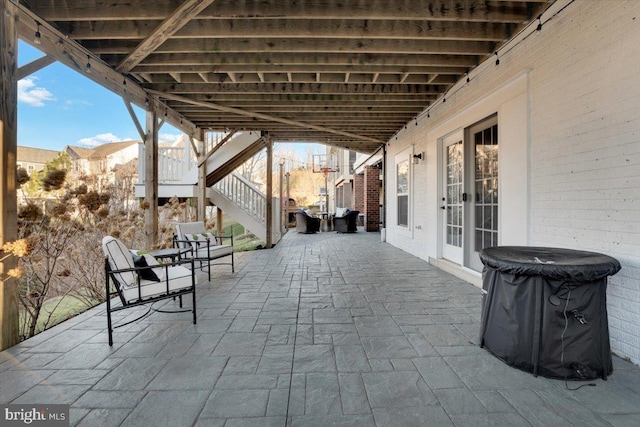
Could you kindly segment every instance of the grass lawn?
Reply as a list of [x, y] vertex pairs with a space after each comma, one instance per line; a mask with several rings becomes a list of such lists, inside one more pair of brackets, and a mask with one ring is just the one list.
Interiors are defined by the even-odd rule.
[[[65, 296], [63, 297], [55, 297], [45, 302], [36, 327], [36, 334], [43, 331], [45, 328], [44, 322], [49, 318], [49, 313], [54, 311], [46, 326], [48, 328], [52, 327], [85, 311], [89, 308], [80, 300], [72, 296]], [[252, 234], [247, 232], [243, 226], [225, 215], [223, 225], [223, 234], [233, 234], [234, 238], [234, 251], [238, 252], [255, 250], [260, 247], [264, 247], [265, 243]], [[21, 310], [20, 317], [20, 324], [23, 324], [25, 314]]]
[[251, 251], [257, 249], [259, 246], [263, 248], [265, 243], [246, 230], [242, 225], [225, 215], [223, 221], [223, 234], [227, 235], [232, 234], [234, 238], [234, 252]]
[[[45, 328], [45, 322], [49, 317], [48, 313], [53, 312], [46, 327], [49, 328], [87, 310], [88, 308], [85, 303], [72, 296], [65, 296], [63, 297], [55, 297], [46, 301], [41, 312], [36, 328], [36, 334], [43, 331]], [[25, 313], [21, 311], [20, 316], [20, 324], [23, 324], [24, 317]]]

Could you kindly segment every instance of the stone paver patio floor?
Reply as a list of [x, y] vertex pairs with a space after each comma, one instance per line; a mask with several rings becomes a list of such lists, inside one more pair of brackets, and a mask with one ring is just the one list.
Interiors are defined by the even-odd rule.
[[[198, 289], [198, 325], [191, 325], [190, 313], [170, 314], [156, 313], [141, 321], [116, 330], [112, 349], [107, 344], [105, 307], [97, 307], [0, 354], [0, 401], [4, 403], [67, 403], [71, 405], [71, 425], [94, 426], [339, 426], [640, 426], [640, 369], [614, 356], [614, 372], [607, 381], [595, 380], [596, 386], [568, 392], [563, 381], [537, 378], [509, 367], [477, 346], [481, 303], [480, 290], [380, 240], [378, 233], [300, 235], [292, 231], [274, 249], [237, 254], [237, 273], [231, 274], [227, 266], [216, 267], [211, 284], [203, 274]], [[141, 312], [137, 309], [117, 313], [119, 322]]]

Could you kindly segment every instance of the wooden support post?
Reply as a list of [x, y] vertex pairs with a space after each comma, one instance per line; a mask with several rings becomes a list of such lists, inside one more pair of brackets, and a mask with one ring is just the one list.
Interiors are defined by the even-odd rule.
[[289, 219], [290, 209], [289, 211], [290, 205], [289, 206], [290, 196], [290, 173], [286, 171], [285, 175], [286, 185], [286, 217], [285, 228], [289, 229], [290, 217]]
[[216, 207], [216, 226], [217, 234], [224, 234], [223, 223], [223, 210], [218, 207]]
[[[16, 161], [17, 143], [17, 82], [15, 78], [17, 70], [18, 45], [17, 40], [17, 12], [13, 4], [7, 1], [0, 2], [4, 7], [0, 12], [0, 146], [0, 245], [17, 239]], [[16, 280], [7, 276], [7, 272], [16, 266], [16, 260], [12, 255], [0, 262], [0, 351], [19, 343], [19, 328], [18, 289], [16, 285]], [[4, 252], [0, 251], [1, 259], [5, 256]]]
[[271, 248], [273, 243], [272, 241], [273, 227], [273, 176], [272, 163], [273, 159], [272, 140], [269, 136], [265, 136], [267, 153], [266, 160], [266, 233], [266, 248]]
[[158, 133], [159, 125], [157, 115], [157, 107], [152, 100], [146, 115], [145, 154], [145, 199], [149, 205], [145, 212], [145, 223], [146, 249], [151, 249], [158, 239]]
[[201, 130], [202, 135], [199, 139], [201, 149], [197, 151], [198, 157], [198, 189], [197, 187], [198, 200], [197, 219], [206, 222], [206, 208], [209, 203], [209, 200], [207, 196], [207, 187], [206, 182], [207, 172], [206, 161], [202, 162], [201, 161], [204, 157], [205, 153], [204, 132]]
[[279, 221], [280, 227], [280, 233], [284, 233], [285, 225], [285, 209], [286, 207], [284, 199], [284, 189], [283, 185], [284, 181], [284, 161], [279, 162], [279, 187], [280, 209], [280, 217]]

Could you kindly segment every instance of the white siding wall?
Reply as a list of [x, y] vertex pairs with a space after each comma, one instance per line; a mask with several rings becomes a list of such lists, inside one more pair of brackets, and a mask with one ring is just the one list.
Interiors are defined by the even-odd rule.
[[[468, 126], [492, 113], [498, 113], [500, 140], [501, 243], [565, 247], [602, 252], [618, 258], [624, 269], [610, 280], [608, 300], [611, 341], [614, 352], [640, 365], [640, 76], [640, 2], [611, 0], [604, 2], [574, 2], [536, 32], [500, 57], [500, 66], [495, 66], [492, 59], [471, 72], [471, 81], [452, 91], [445, 104], [439, 103], [431, 112], [431, 118], [420, 117], [417, 127], [413, 121], [388, 143], [389, 174], [395, 172], [394, 155], [405, 149], [427, 152], [426, 160], [413, 167], [413, 228], [410, 233], [399, 232], [395, 226], [395, 190], [389, 186], [388, 199], [387, 241], [424, 259], [439, 258], [440, 185], [438, 140], [448, 132]], [[568, 2], [560, 0], [552, 7], [557, 11]], [[505, 197], [505, 191], [520, 197], [516, 200]], [[388, 184], [395, 180], [388, 175]]]

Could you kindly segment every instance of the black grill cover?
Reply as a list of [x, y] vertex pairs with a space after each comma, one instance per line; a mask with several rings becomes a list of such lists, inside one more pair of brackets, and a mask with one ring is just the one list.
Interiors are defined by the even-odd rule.
[[527, 247], [495, 247], [482, 250], [479, 256], [485, 266], [483, 270], [483, 288], [486, 292], [483, 299], [482, 320], [480, 335], [481, 345], [509, 365], [535, 374], [553, 378], [582, 379], [605, 378], [613, 371], [610, 351], [606, 303], [607, 276], [614, 274], [621, 269], [619, 262], [608, 256], [596, 253], [555, 248]]

